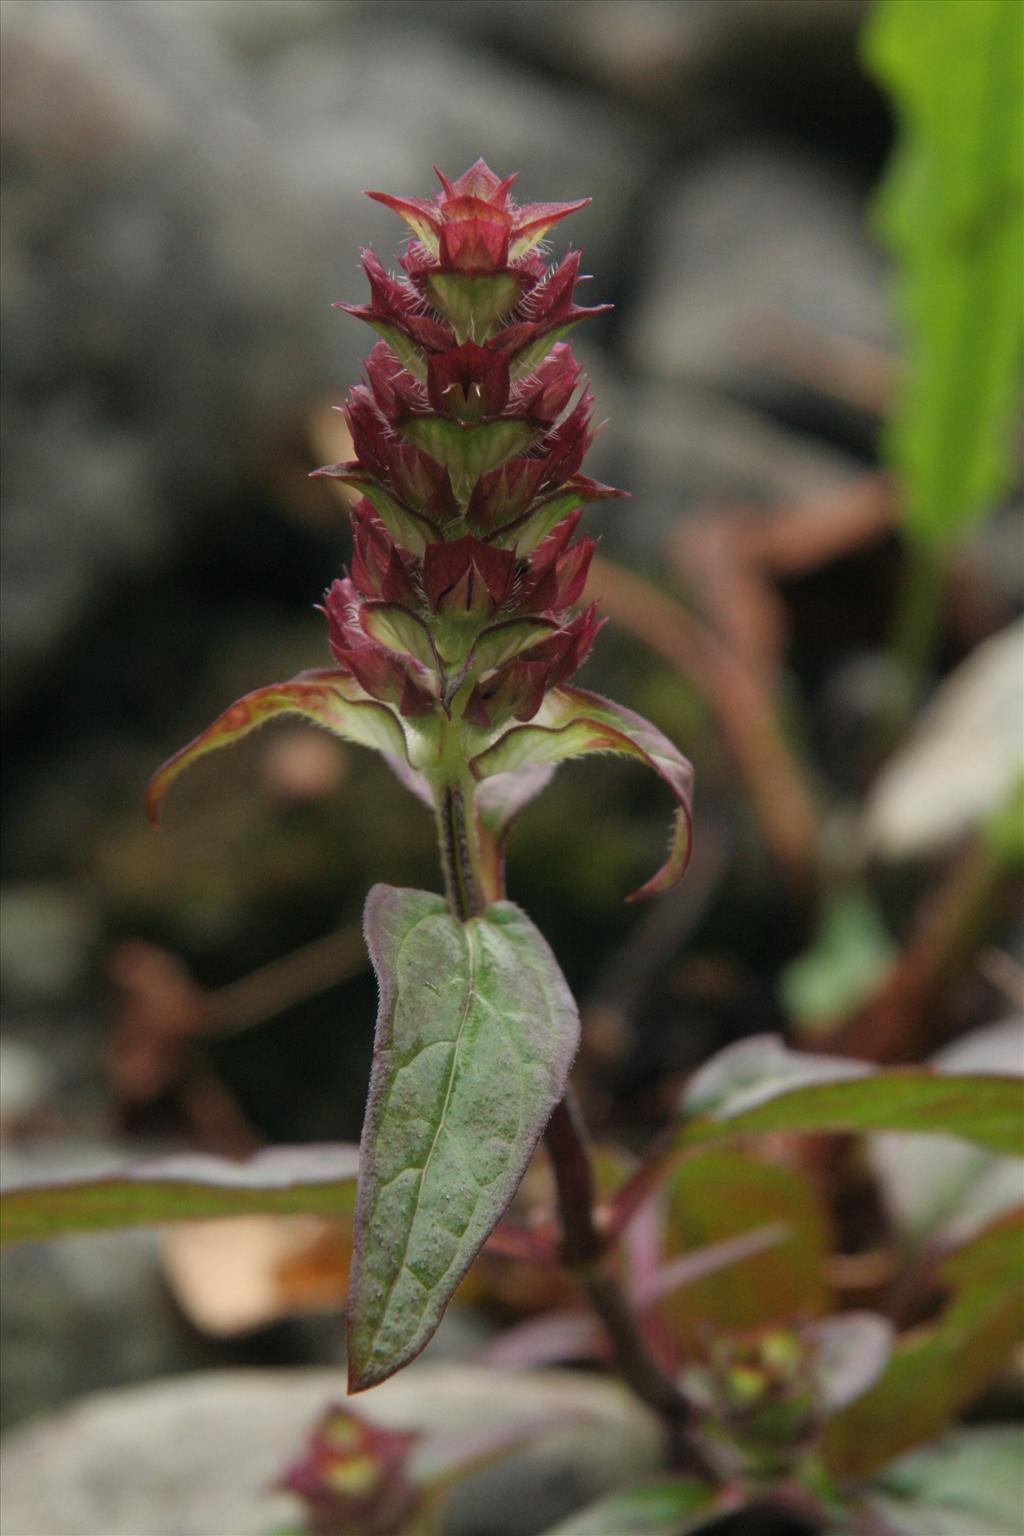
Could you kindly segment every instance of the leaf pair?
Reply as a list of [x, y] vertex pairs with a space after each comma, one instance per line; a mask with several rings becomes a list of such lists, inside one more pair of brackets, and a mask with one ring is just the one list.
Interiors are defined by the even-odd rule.
[[[632, 757], [653, 769], [672, 792], [678, 804], [670, 855], [660, 870], [629, 899], [655, 895], [675, 885], [686, 869], [691, 841], [693, 771], [689, 762], [656, 728], [631, 711], [582, 689], [562, 688], [552, 690], [532, 723], [512, 727], [478, 751], [468, 766], [481, 786], [479, 812], [485, 857], [500, 858], [500, 846], [516, 814], [548, 781], [547, 765], [596, 752]], [[244, 738], [268, 719], [295, 714], [323, 727], [342, 739], [380, 751], [407, 787], [430, 806], [434, 792], [420, 770], [431, 757], [430, 724], [403, 722], [391, 708], [366, 694], [353, 677], [341, 670], [307, 671], [289, 681], [256, 690], [235, 702], [204, 731], [167, 761], [150, 782], [146, 796], [150, 820], [157, 825], [164, 796], [182, 771], [210, 752]]]

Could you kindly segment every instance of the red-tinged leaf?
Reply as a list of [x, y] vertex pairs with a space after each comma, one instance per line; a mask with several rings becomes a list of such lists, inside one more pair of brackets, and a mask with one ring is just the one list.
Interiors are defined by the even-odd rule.
[[358, 1151], [353, 1145], [324, 1145], [272, 1148], [238, 1164], [201, 1154], [182, 1154], [127, 1168], [7, 1188], [0, 1196], [0, 1234], [3, 1244], [38, 1240], [66, 1233], [188, 1220], [258, 1214], [316, 1214], [331, 1217], [349, 1216], [354, 1208]]
[[666, 1475], [605, 1496], [546, 1532], [544, 1536], [681, 1536], [705, 1528], [727, 1511], [740, 1507], [737, 1499], [691, 1477]]
[[824, 1457], [833, 1476], [862, 1479], [900, 1453], [937, 1436], [975, 1399], [1017, 1346], [1024, 1323], [1024, 1209], [1000, 1220], [942, 1263], [935, 1279], [949, 1293], [946, 1307], [939, 1319], [898, 1339], [885, 1372], [873, 1387], [830, 1420], [824, 1444]]
[[682, 1108], [687, 1121], [680, 1134], [680, 1145], [769, 1131], [848, 1132], [879, 1130], [910, 1131], [956, 1136], [998, 1152], [1019, 1156], [1024, 1148], [1024, 1078], [991, 1074], [945, 1074], [922, 1068], [878, 1070], [863, 1062], [788, 1050], [776, 1036], [758, 1036], [724, 1050], [696, 1074], [687, 1089]]
[[546, 943], [524, 914], [508, 902], [496, 902], [481, 916], [460, 924], [440, 895], [375, 886], [366, 903], [366, 934], [380, 989], [380, 1009], [361, 1153], [360, 1186], [348, 1316], [350, 1391], [362, 1390], [386, 1378], [420, 1352], [435, 1330], [451, 1295], [512, 1198], [548, 1118], [563, 1095], [580, 1025], [574, 1003]]
[[687, 1350], [699, 1345], [709, 1329], [748, 1330], [771, 1324], [783, 1325], [823, 1314], [829, 1302], [828, 1289], [823, 1278], [823, 1266], [830, 1249], [830, 1234], [813, 1181], [798, 1169], [758, 1161], [732, 1148], [720, 1148], [696, 1154], [679, 1165], [668, 1182], [665, 1225], [667, 1253], [696, 1257], [709, 1246], [744, 1237], [767, 1225], [785, 1229], [780, 1240], [674, 1291], [660, 1308]]
[[617, 1232], [681, 1158], [696, 1148], [759, 1133], [790, 1132], [854, 1134], [881, 1130], [956, 1137], [998, 1153], [1020, 1156], [1024, 1142], [1024, 1079], [1012, 1075], [939, 1073], [928, 1068], [878, 1070], [865, 1062], [789, 1050], [776, 1035], [751, 1037], [725, 1049], [698, 1071], [689, 1084], [680, 1106], [682, 1122], [670, 1144], [636, 1171], [613, 1199], [612, 1226]]
[[553, 690], [532, 723], [511, 728], [495, 743], [471, 761], [471, 770], [482, 781], [492, 774], [513, 771], [532, 764], [551, 763], [592, 753], [606, 752], [638, 759], [654, 770], [676, 797], [678, 809], [669, 857], [656, 875], [627, 899], [634, 900], [659, 894], [677, 883], [685, 871], [691, 847], [691, 810], [693, 775], [691, 764], [653, 725], [627, 709], [587, 691], [566, 687]]
[[569, 203], [538, 203], [525, 205], [516, 210], [513, 227], [513, 237], [509, 255], [514, 259], [523, 255], [537, 245], [557, 222], [587, 206], [592, 199], [586, 198]]
[[349, 741], [402, 758], [407, 757], [406, 739], [401, 723], [390, 708], [365, 696], [352, 676], [332, 671], [303, 673], [288, 682], [261, 688], [236, 701], [209, 727], [167, 761], [149, 782], [146, 798], [147, 812], [154, 825], [158, 824], [161, 805], [169, 787], [184, 769], [211, 752], [241, 739], [269, 719], [284, 715], [300, 715]]
[[417, 237], [436, 255], [441, 225], [440, 213], [435, 203], [419, 198], [404, 198], [377, 191], [368, 191], [366, 195], [384, 205], [404, 219]]

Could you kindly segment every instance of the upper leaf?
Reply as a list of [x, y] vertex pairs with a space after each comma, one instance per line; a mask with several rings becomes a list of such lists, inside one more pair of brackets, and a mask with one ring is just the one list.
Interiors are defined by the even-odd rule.
[[280, 715], [297, 714], [325, 727], [343, 738], [407, 760], [406, 738], [402, 727], [392, 710], [375, 700], [367, 698], [353, 677], [337, 671], [314, 671], [302, 673], [290, 681], [258, 689], [236, 701], [191, 742], [172, 756], [150, 780], [145, 801], [150, 819], [156, 825], [166, 791], [183, 770], [208, 753], [242, 738], [267, 720]]
[[200, 1154], [184, 1154], [109, 1172], [8, 1188], [0, 1197], [0, 1239], [4, 1244], [36, 1240], [64, 1233], [205, 1218], [218, 1218], [259, 1213], [346, 1216], [354, 1210], [358, 1152], [354, 1146], [342, 1144], [269, 1149], [240, 1164]]
[[627, 899], [634, 900], [658, 894], [672, 887], [684, 874], [691, 847], [693, 769], [690, 763], [659, 730], [634, 712], [588, 691], [563, 686], [551, 691], [533, 722], [510, 728], [499, 740], [472, 760], [470, 766], [476, 778], [485, 780], [491, 775], [513, 771], [531, 764], [551, 763], [592, 753], [606, 752], [637, 758], [653, 769], [670, 788], [679, 804], [668, 858], [659, 871]]
[[511, 1200], [548, 1118], [563, 1094], [580, 1033], [576, 1007], [547, 945], [523, 913], [506, 901], [492, 905], [483, 916], [460, 924], [439, 895], [378, 885], [370, 892], [366, 909], [367, 940], [380, 987], [380, 1009], [361, 1153], [360, 1186], [348, 1316], [350, 1391], [362, 1390], [392, 1374], [425, 1346], [464, 1273]]

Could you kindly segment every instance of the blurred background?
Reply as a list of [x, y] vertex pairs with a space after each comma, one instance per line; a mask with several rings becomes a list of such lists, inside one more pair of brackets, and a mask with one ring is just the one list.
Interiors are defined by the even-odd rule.
[[[361, 301], [360, 244], [393, 260], [403, 229], [363, 188], [428, 195], [434, 162], [454, 176], [481, 154], [529, 200], [594, 199], [554, 244], [582, 244], [593, 280], [583, 301], [615, 303], [576, 343], [607, 421], [586, 468], [632, 494], [588, 513], [603, 556], [591, 586], [611, 618], [581, 681], [649, 715], [697, 764], [697, 854], [681, 890], [645, 912], [621, 900], [655, 865], [671, 810], [656, 781], [611, 760], [565, 768], [512, 834], [508, 886], [548, 936], [585, 1011], [579, 1087], [596, 1130], [633, 1146], [664, 1122], [684, 1077], [714, 1049], [761, 1029], [868, 1042], [864, 1054], [908, 1060], [1020, 1006], [1020, 972], [1010, 954], [1020, 921], [1000, 885], [985, 933], [917, 995], [942, 1002], [895, 1032], [872, 1005], [898, 957], [914, 950], [921, 893], [945, 880], [972, 816], [996, 807], [1013, 756], [1019, 648], [990, 665], [966, 720], [898, 800], [874, 808], [868, 845], [857, 839], [903, 556], [877, 446], [901, 360], [883, 260], [865, 213], [893, 137], [887, 104], [859, 63], [860, 0], [5, 0], [3, 11], [3, 599], [6, 759], [3, 812], [3, 1157], [9, 1177], [183, 1145], [236, 1155], [270, 1142], [358, 1138], [376, 1002], [357, 927], [369, 883], [438, 888], [431, 820], [371, 756], [299, 727], [278, 726], [194, 771], [172, 795], [159, 836], [146, 825], [141, 796], [152, 769], [243, 691], [328, 659], [318, 598], [349, 557], [343, 504], [309, 469], [345, 454], [332, 406], [357, 377], [369, 336], [329, 302]], [[253, 1229], [224, 1242], [130, 1232], [17, 1250], [4, 1258], [3, 1409], [8, 1424], [92, 1389], [210, 1364], [339, 1360], [344, 1251], [321, 1233]], [[1004, 504], [955, 563], [926, 678], [928, 687], [1012, 620], [1023, 598], [1018, 512]], [[485, 1278], [438, 1336], [441, 1354], [470, 1354], [495, 1318], [545, 1304]]]

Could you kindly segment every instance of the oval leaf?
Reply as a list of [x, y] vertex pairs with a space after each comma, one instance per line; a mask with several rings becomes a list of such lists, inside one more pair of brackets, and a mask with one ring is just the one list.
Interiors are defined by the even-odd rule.
[[1024, 1150], [1024, 1078], [991, 1074], [951, 1075], [920, 1068], [874, 1070], [865, 1062], [787, 1050], [777, 1037], [760, 1035], [725, 1049], [694, 1076], [681, 1107], [687, 1120], [676, 1146], [743, 1134], [774, 1131], [845, 1132], [888, 1130], [953, 1135], [998, 1152], [1020, 1155]]
[[669, 787], [679, 804], [668, 858], [659, 871], [627, 899], [631, 901], [659, 894], [677, 884], [685, 871], [691, 851], [693, 771], [691, 764], [658, 729], [632, 711], [587, 691], [573, 688], [553, 689], [533, 722], [512, 728], [469, 764], [478, 779], [536, 764], [551, 763], [592, 753], [604, 752], [637, 758], [655, 771]]
[[548, 1118], [562, 1096], [578, 1043], [579, 1023], [574, 1002], [547, 945], [525, 915], [509, 902], [496, 903], [482, 916], [461, 924], [438, 895], [377, 885], [368, 896], [365, 924], [368, 944], [380, 987], [380, 1009], [361, 1153], [360, 1184], [348, 1315], [350, 1391], [362, 1390], [386, 1378], [417, 1354], [431, 1337], [452, 1293], [512, 1198]]
[[158, 825], [161, 806], [168, 789], [183, 770], [208, 753], [242, 738], [271, 718], [282, 715], [301, 715], [347, 740], [408, 760], [405, 733], [397, 717], [387, 706], [365, 696], [350, 675], [333, 671], [303, 673], [286, 683], [270, 685], [250, 693], [235, 702], [204, 731], [174, 755], [155, 774], [147, 787], [146, 806], [151, 823]]
[[257, 1214], [317, 1214], [336, 1217], [351, 1214], [354, 1208], [358, 1150], [352, 1145], [340, 1144], [269, 1149], [240, 1164], [200, 1154], [184, 1154], [110, 1172], [9, 1188], [0, 1195], [0, 1237], [4, 1244], [37, 1240], [65, 1233], [175, 1221]]

